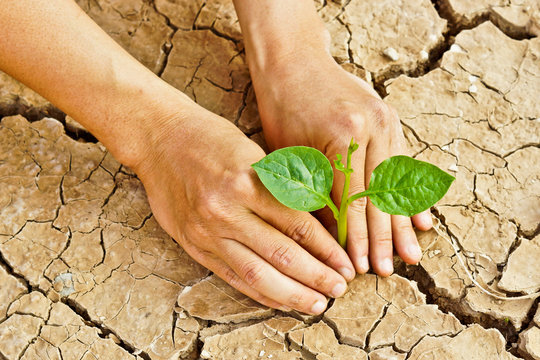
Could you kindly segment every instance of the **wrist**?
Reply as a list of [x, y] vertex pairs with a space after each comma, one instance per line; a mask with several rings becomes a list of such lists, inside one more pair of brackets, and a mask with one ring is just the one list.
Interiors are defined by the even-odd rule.
[[252, 78], [256, 79], [260, 75], [264, 76], [270, 73], [279, 73], [296, 64], [305, 64], [313, 59], [331, 58], [330, 51], [330, 35], [323, 22], [317, 13], [312, 0], [233, 0], [238, 14], [246, 48], [246, 56]]
[[[266, 74], [277, 74], [286, 72], [297, 67], [304, 67], [309, 66], [314, 63], [333, 61], [329, 49], [330, 35], [326, 29], [322, 28], [317, 34], [312, 33], [297, 33], [284, 36], [278, 40], [254, 41], [254, 45], [246, 47], [246, 56], [251, 75], [252, 77], [263, 76]], [[262, 38], [265, 34], [260, 34]]]
[[181, 115], [196, 104], [184, 94], [153, 75], [142, 82], [143, 77], [128, 82], [115, 84], [114, 89], [110, 96], [113, 100], [91, 107], [99, 110], [88, 113], [86, 108], [78, 114], [80, 120], [76, 118], [84, 126], [100, 141], [117, 160], [137, 173], [137, 169], [146, 161], [152, 150], [166, 135], [166, 130], [172, 122], [177, 123], [185, 118]]

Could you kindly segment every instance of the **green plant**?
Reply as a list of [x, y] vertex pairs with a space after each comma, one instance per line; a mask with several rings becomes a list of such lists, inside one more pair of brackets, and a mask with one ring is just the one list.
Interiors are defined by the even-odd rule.
[[313, 148], [302, 146], [294, 146], [276, 150], [252, 165], [262, 182], [278, 201], [293, 209], [311, 212], [327, 206], [331, 209], [338, 225], [338, 241], [342, 247], [346, 247], [347, 225], [347, 209], [351, 202], [362, 197], [368, 196], [373, 204], [382, 211], [395, 215], [411, 216], [427, 209], [436, 203], [448, 190], [455, 178], [434, 165], [405, 156], [394, 156], [385, 160], [376, 167], [371, 176], [368, 190], [349, 196], [349, 187], [352, 174], [351, 157], [358, 147], [353, 138], [348, 146], [346, 165], [342, 161], [342, 157], [339, 153], [334, 163], [336, 169], [346, 175], [339, 210], [330, 197], [334, 175], [331, 164], [324, 154]]

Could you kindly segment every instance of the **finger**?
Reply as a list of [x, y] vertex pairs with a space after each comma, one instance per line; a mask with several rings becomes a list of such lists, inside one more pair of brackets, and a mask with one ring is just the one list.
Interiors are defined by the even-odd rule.
[[[367, 218], [370, 254], [369, 255], [372, 267], [376, 273], [382, 276], [389, 276], [393, 271], [393, 262], [392, 229], [391, 217], [374, 206], [372, 202], [368, 199], [367, 210]], [[368, 183], [374, 168], [391, 155], [390, 134], [383, 126], [389, 126], [383, 124], [380, 130], [381, 134], [372, 138], [368, 146], [366, 161], [366, 169], [365, 178]]]
[[[393, 244], [398, 254], [406, 263], [415, 264], [421, 260], [422, 253], [418, 245], [416, 235], [412, 227], [411, 221], [410, 217], [394, 215], [391, 216]], [[392, 155], [401, 155], [405, 154], [405, 139], [398, 114], [392, 107], [389, 107], [393, 120], [391, 129], [393, 133], [391, 136], [391, 147]]]
[[368, 258], [370, 245], [369, 244], [368, 227], [366, 219], [367, 211], [367, 198], [364, 197], [356, 200], [349, 205], [348, 214], [348, 229], [347, 250], [353, 262], [358, 273], [365, 274], [369, 269], [369, 262]]
[[[239, 224], [237, 235], [237, 240], [253, 251], [282, 273], [328, 296], [337, 297], [343, 295], [347, 286], [343, 277], [335, 271], [314, 257], [294, 241], [264, 221], [253, 213], [245, 222]], [[330, 246], [327, 256], [334, 256], [336, 247]], [[300, 226], [311, 226], [310, 223], [299, 220]], [[313, 232], [311, 228], [301, 228], [301, 232]], [[298, 215], [299, 216], [312, 217], [307, 213]], [[335, 241], [329, 235], [332, 246]], [[337, 249], [343, 251], [338, 244]]]
[[433, 222], [431, 213], [429, 209], [425, 211], [415, 215], [412, 217], [412, 221], [415, 227], [419, 229], [419, 230], [426, 231], [432, 228], [433, 226]]
[[405, 216], [393, 215], [391, 217], [393, 240], [395, 249], [400, 257], [408, 264], [416, 264], [420, 261], [422, 254], [416, 236], [412, 227], [410, 218]]
[[276, 302], [305, 313], [314, 314], [320, 314], [326, 309], [327, 301], [323, 295], [281, 273], [259, 256], [247, 247], [236, 240], [228, 239], [223, 239], [222, 243], [223, 245], [220, 256], [249, 287], [254, 289], [260, 293]]
[[[298, 246], [294, 249], [295, 254], [304, 254], [290, 263], [295, 263], [300, 267], [298, 272], [290, 273], [278, 267], [279, 270], [313, 288], [329, 295], [328, 289], [319, 287], [320, 281], [306, 278], [306, 268], [302, 271], [301, 266], [307, 266], [321, 275], [322, 268], [317, 269], [311, 264], [315, 260], [308, 259], [309, 254], [339, 273], [342, 277], [350, 281], [354, 278], [354, 268], [347, 254], [318, 220], [309, 213], [293, 210], [277, 202], [270, 193], [266, 191], [267, 195], [263, 196], [260, 201], [250, 206], [257, 215], [272, 226], [266, 226], [265, 236], [271, 236], [271, 228], [273, 227], [294, 241]], [[331, 287], [336, 286], [339, 279], [325, 271], [327, 280], [333, 283]], [[269, 260], [275, 266], [281, 262], [278, 255], [277, 263]], [[263, 252], [255, 251], [267, 259]], [[256, 239], [251, 238], [251, 243]], [[260, 246], [263, 242], [258, 241]]]
[[[367, 256], [369, 249], [365, 209], [365, 200], [361, 199], [354, 202], [349, 206], [347, 214], [347, 251], [357, 273], [366, 273], [369, 268], [369, 264]], [[352, 174], [349, 189], [349, 196], [365, 190], [363, 174], [365, 154], [365, 146], [360, 144], [359, 148], [351, 157], [352, 168], [357, 172]], [[338, 208], [341, 206], [341, 201], [345, 179], [345, 175], [338, 170], [334, 170], [334, 182], [332, 192], [332, 197]], [[345, 160], [347, 157], [348, 145], [344, 145], [339, 149], [335, 149], [336, 154], [340, 153]], [[337, 155], [331, 155], [329, 160], [334, 160]]]
[[378, 209], [368, 200], [367, 209], [367, 216], [369, 239], [370, 253], [369, 257], [373, 268], [376, 273], [382, 276], [388, 276], [392, 274], [393, 270], [393, 256], [392, 233], [391, 220], [390, 215], [386, 214]]
[[[367, 198], [360, 198], [351, 203], [348, 208], [347, 219], [348, 226], [347, 233], [347, 250], [353, 262], [358, 273], [365, 274], [369, 269], [369, 263], [368, 259], [369, 247], [369, 242], [366, 212]], [[352, 168], [357, 170], [352, 174], [349, 192], [349, 196], [361, 192], [365, 190], [365, 178], [363, 172], [365, 165], [366, 147], [360, 146], [358, 150], [351, 156]]]
[[254, 300], [266, 306], [284, 311], [290, 311], [290, 308], [263, 295], [259, 292], [252, 288], [244, 281], [222, 260], [210, 252], [200, 249], [193, 245], [189, 245], [183, 244], [182, 246], [187, 253], [195, 260], [213, 272], [231, 286]]

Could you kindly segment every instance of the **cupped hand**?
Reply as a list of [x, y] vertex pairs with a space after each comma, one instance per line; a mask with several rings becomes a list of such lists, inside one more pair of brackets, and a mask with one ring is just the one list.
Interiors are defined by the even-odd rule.
[[310, 214], [289, 209], [275, 200], [258, 179], [250, 165], [265, 156], [265, 152], [228, 121], [193, 104], [181, 104], [182, 113], [161, 121], [158, 134], [153, 137], [146, 156], [134, 169], [144, 184], [153, 213], [160, 224], [194, 259], [215, 273], [238, 290], [265, 305], [286, 310], [295, 309], [306, 313], [319, 314], [326, 308], [327, 301], [325, 295], [335, 297], [342, 295], [346, 289], [346, 280], [354, 278], [354, 268], [346, 254], [322, 225]]
[[[345, 155], [351, 138], [361, 145], [352, 158], [353, 173], [350, 190], [351, 195], [365, 190], [373, 170], [381, 162], [387, 158], [404, 152], [404, 136], [396, 111], [386, 104], [366, 82], [344, 70], [329, 56], [295, 59], [293, 57], [260, 73], [251, 70], [265, 137], [271, 149], [297, 145], [311, 146], [320, 150], [331, 160], [336, 159], [336, 154]], [[357, 271], [362, 274], [368, 271], [370, 263], [376, 273], [386, 276], [393, 272], [393, 247], [405, 262], [413, 264], [420, 260], [422, 255], [409, 217], [384, 214], [364, 197], [352, 203], [348, 212], [347, 251]], [[343, 173], [335, 171], [335, 180], [331, 197], [339, 207], [344, 179]], [[411, 217], [416, 228], [427, 231], [432, 225], [430, 215], [428, 211]], [[336, 232], [335, 220], [327, 207], [317, 215], [332, 233]]]

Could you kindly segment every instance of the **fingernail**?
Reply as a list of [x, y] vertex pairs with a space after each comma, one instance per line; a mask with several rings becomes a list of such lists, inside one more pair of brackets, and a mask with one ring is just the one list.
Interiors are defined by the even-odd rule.
[[291, 308], [287, 306], [283, 305], [278, 309], [284, 312], [288, 312], [292, 311], [292, 308]]
[[336, 284], [333, 289], [332, 288], [331, 295], [334, 297], [338, 297], [342, 296], [345, 293], [346, 289], [346, 285], [347, 284], [339, 282], [341, 283]]
[[353, 272], [349, 268], [345, 267], [343, 267], [339, 269], [339, 273], [346, 279], [351, 281], [354, 276]]
[[313, 305], [311, 309], [311, 312], [314, 314], [319, 314], [323, 312], [326, 308], [326, 302], [321, 300], [317, 300]]
[[390, 275], [393, 271], [393, 263], [391, 259], [387, 258], [385, 259], [383, 259], [380, 264], [380, 270], [385, 274]]
[[432, 227], [433, 225], [433, 220], [430, 213], [426, 213], [423, 217], [423, 221], [425, 226], [428, 227]]
[[369, 269], [369, 262], [367, 257], [365, 256], [364, 256], [360, 258], [358, 262], [359, 270], [362, 273], [366, 273]]

